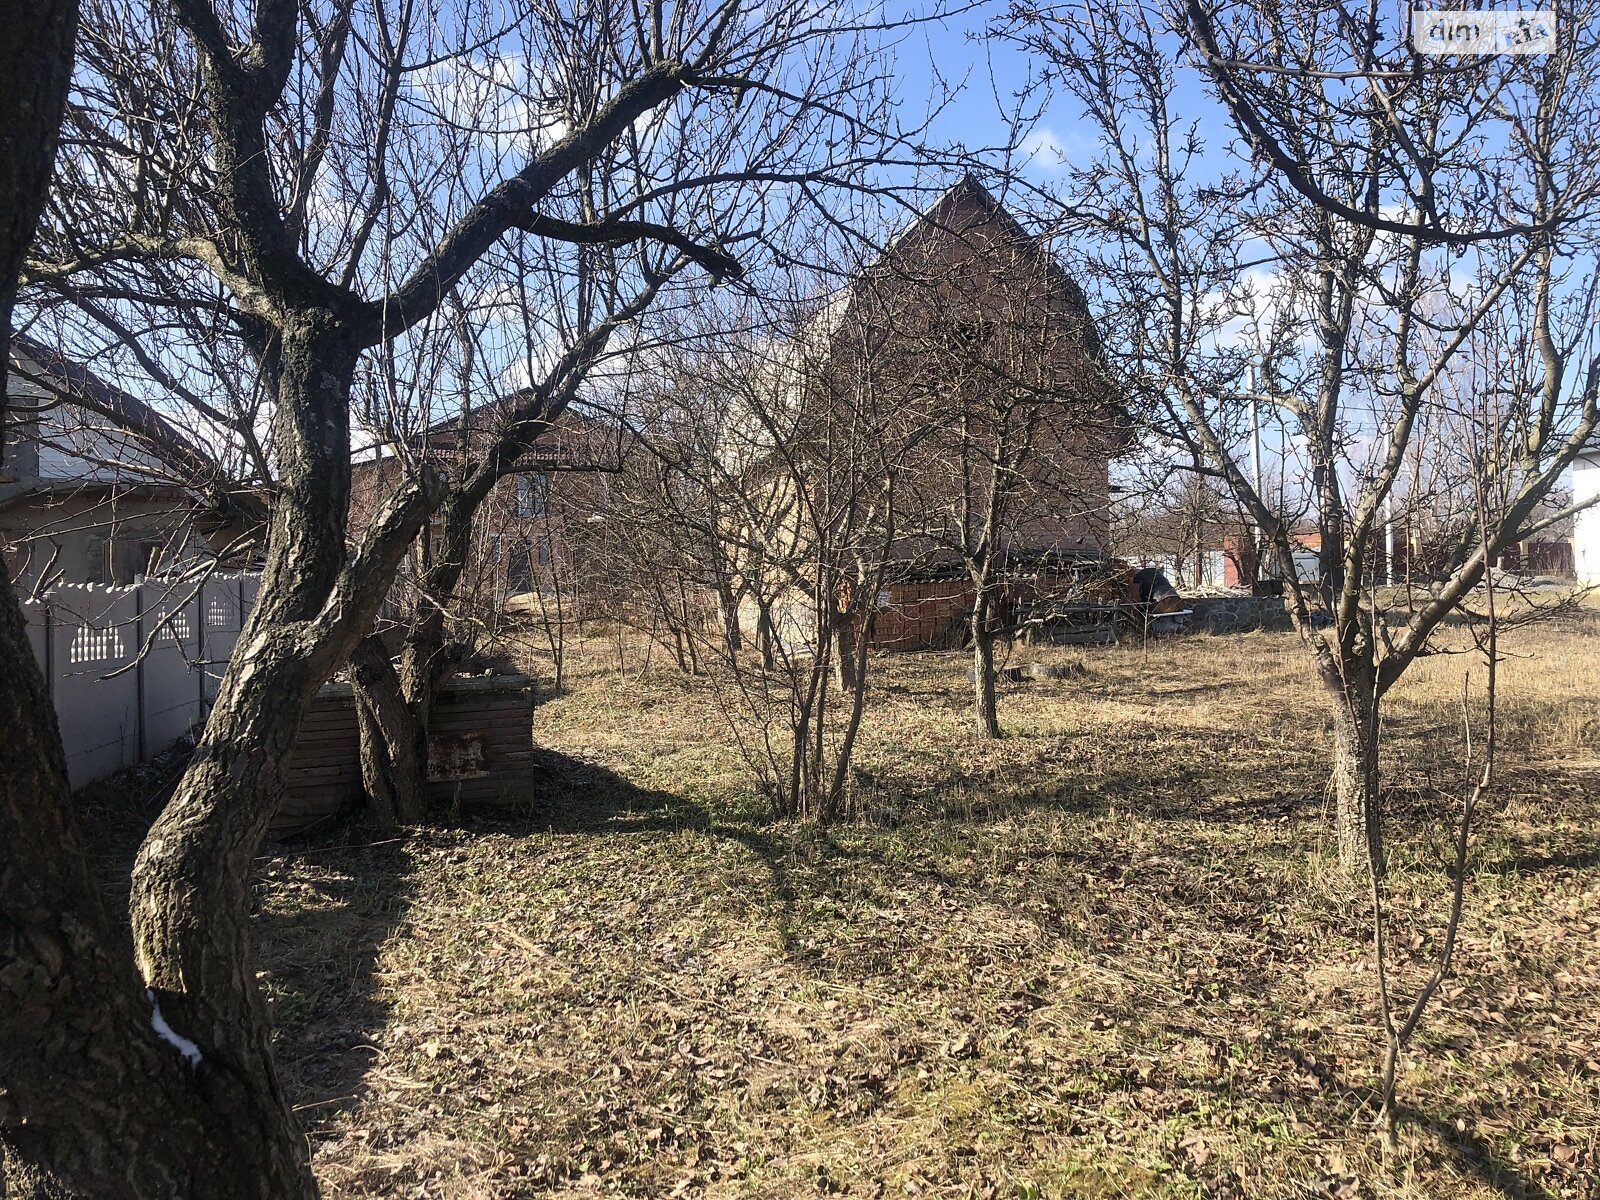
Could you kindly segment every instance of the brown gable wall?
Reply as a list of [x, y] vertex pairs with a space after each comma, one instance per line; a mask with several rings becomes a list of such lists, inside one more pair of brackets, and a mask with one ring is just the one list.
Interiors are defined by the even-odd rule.
[[1020, 551], [1105, 550], [1108, 536], [1108, 461], [1126, 437], [1126, 418], [1111, 390], [1098, 350], [1098, 338], [1080, 292], [1054, 260], [975, 184], [957, 186], [910, 229], [854, 284], [849, 306], [832, 339], [827, 373], [830, 389], [853, 405], [868, 387], [886, 393], [877, 403], [898, 406], [905, 438], [920, 437], [902, 481], [906, 516], [949, 526], [962, 518], [962, 495], [974, 500], [985, 495], [993, 460], [987, 448], [1024, 437], [1033, 443], [1011, 517], [1005, 521], [1007, 543]]

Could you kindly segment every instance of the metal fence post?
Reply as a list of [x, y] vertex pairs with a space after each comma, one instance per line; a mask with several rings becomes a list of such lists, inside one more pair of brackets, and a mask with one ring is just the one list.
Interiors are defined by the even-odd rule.
[[137, 763], [146, 761], [148, 752], [146, 718], [145, 631], [144, 584], [142, 578], [136, 584], [134, 590], [135, 622], [135, 682], [137, 725]]
[[196, 640], [195, 661], [198, 679], [197, 698], [197, 721], [204, 721], [207, 715], [206, 700], [206, 615], [204, 595], [204, 578], [197, 584], [196, 597]]

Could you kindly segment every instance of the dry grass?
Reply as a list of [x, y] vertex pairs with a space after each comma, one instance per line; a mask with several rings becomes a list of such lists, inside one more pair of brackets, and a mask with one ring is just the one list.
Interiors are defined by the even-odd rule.
[[[289, 1074], [329, 1196], [866, 1196], [1015, 1197], [1594, 1196], [1600, 1113], [1600, 653], [1600, 612], [1516, 634], [1504, 678], [1504, 788], [1476, 838], [1460, 965], [1403, 1065], [1404, 1147], [1385, 1164], [1372, 1134], [1376, 1022], [1362, 892], [1337, 876], [1323, 846], [1325, 709], [1290, 635], [1251, 634], [1086, 653], [1084, 677], [1009, 687], [1001, 704], [1007, 740], [985, 744], [969, 736], [961, 656], [883, 657], [858, 779], [867, 807], [896, 810], [900, 824], [817, 831], [766, 822], [704, 687], [671, 674], [619, 678], [601, 643], [589, 647], [570, 692], [537, 710], [549, 779], [521, 814], [375, 847], [359, 827], [265, 865], [260, 939]], [[1458, 782], [1460, 657], [1424, 662], [1395, 695], [1386, 749], [1396, 817], [1393, 890], [1401, 983], [1421, 977], [1441, 928], [1448, 815]]]

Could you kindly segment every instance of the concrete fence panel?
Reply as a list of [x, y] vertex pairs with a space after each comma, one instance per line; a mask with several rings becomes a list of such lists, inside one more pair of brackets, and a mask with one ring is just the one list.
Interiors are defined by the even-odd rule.
[[31, 646], [50, 687], [66, 754], [70, 783], [74, 788], [159, 754], [206, 716], [260, 583], [256, 575], [213, 575], [200, 583], [150, 578], [127, 587], [60, 584], [42, 597], [22, 604]]
[[138, 761], [141, 714], [139, 700], [137, 622], [138, 588], [61, 585], [47, 597], [52, 616], [48, 625], [54, 674], [51, 685], [71, 783], [75, 787]]
[[165, 590], [154, 596], [147, 594], [154, 589], [145, 586], [150, 607], [145, 617], [145, 635], [149, 648], [144, 664], [146, 725], [145, 757], [158, 753], [198, 723], [204, 715], [196, 674], [200, 651], [200, 635], [197, 600], [186, 598], [188, 592]]

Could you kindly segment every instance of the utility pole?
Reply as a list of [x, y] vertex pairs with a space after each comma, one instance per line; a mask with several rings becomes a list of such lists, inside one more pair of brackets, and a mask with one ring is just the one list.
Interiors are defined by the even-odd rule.
[[[1250, 414], [1252, 453], [1252, 486], [1258, 501], [1262, 501], [1261, 482], [1261, 445], [1259, 415], [1259, 376], [1256, 364], [1252, 363], [1250, 367]], [[1259, 522], [1255, 522], [1253, 532], [1253, 560], [1251, 572], [1252, 584], [1260, 580], [1263, 548], [1263, 534]]]

